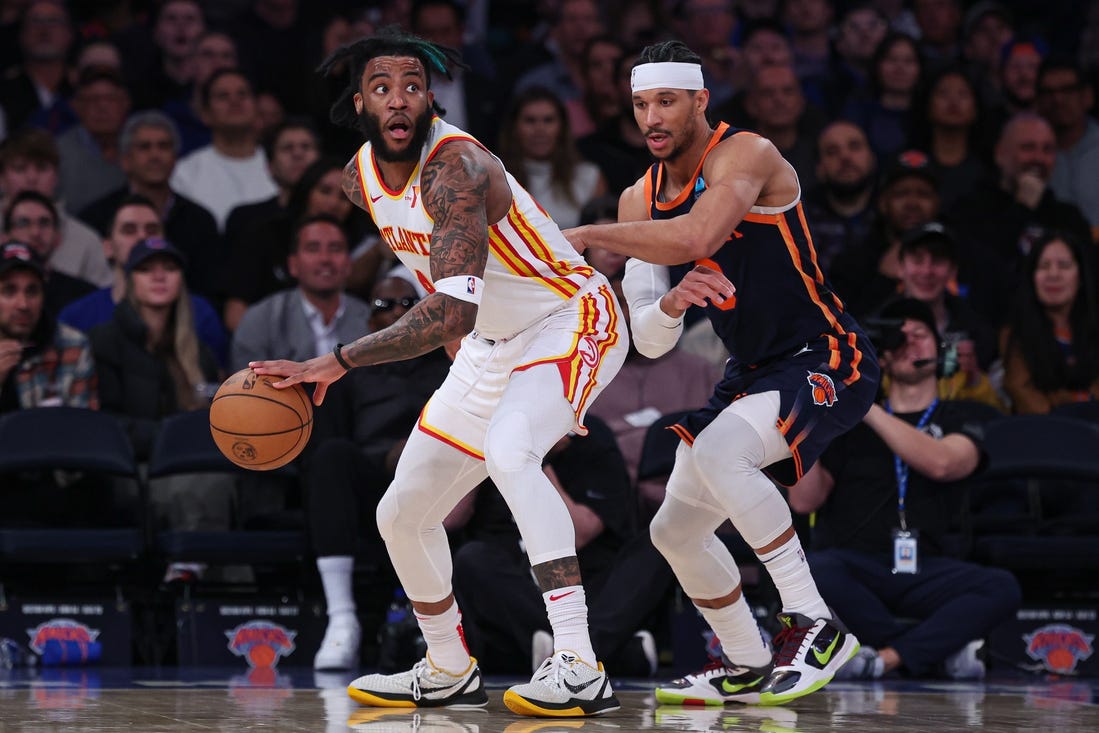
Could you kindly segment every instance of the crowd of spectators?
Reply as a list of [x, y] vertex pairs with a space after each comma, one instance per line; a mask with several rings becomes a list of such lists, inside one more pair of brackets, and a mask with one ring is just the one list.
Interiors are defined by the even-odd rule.
[[[872, 325], [908, 298], [924, 304], [959, 369], [938, 379], [939, 399], [982, 401], [1008, 414], [1047, 413], [1064, 403], [1099, 399], [1099, 302], [1095, 250], [1099, 237], [1098, 2], [923, 0], [405, 0], [115, 0], [96, 4], [56, 0], [0, 0], [0, 413], [61, 403], [109, 411], [123, 418], [140, 457], [146, 455], [159, 419], [209, 403], [209, 386], [257, 358], [307, 359], [391, 322], [425, 293], [341, 192], [342, 169], [362, 139], [328, 120], [329, 87], [313, 70], [335, 47], [391, 23], [461, 51], [469, 67], [432, 84], [446, 118], [484, 142], [562, 227], [615, 219], [617, 198], [650, 164], [644, 138], [633, 119], [629, 77], [639, 49], [654, 41], [677, 37], [702, 56], [712, 123], [721, 120], [768, 136], [797, 171], [820, 266], [854, 316]], [[681, 347], [655, 363], [635, 353], [590, 413], [602, 423], [591, 439], [565, 441], [546, 466], [574, 513], [584, 569], [613, 591], [639, 557], [661, 566], [649, 578], [658, 590], [672, 586], [670, 574], [644, 537], [645, 522], [662, 498], [661, 481], [637, 475], [645, 429], [663, 415], [698, 406], [727, 356], [700, 315], [691, 312]], [[442, 351], [408, 365], [356, 370], [327, 401], [302, 464], [304, 504], [332, 624], [318, 666], [352, 667], [361, 637], [351, 586], [354, 555], [384, 557], [371, 530], [373, 508], [419, 410], [449, 364]], [[491, 486], [483, 486], [447, 527], [474, 542], [456, 554], [458, 583], [481, 584], [487, 555], [518, 596], [532, 595], [517, 542]], [[510, 653], [543, 628], [538, 612], [501, 621], [465, 589], [471, 636]], [[217, 503], [192, 480], [161, 497], [162, 521], [181, 526], [229, 526], [229, 504], [196, 514], [185, 502]], [[593, 614], [593, 623], [619, 632], [608, 644], [620, 659], [649, 643], [609, 608]], [[591, 250], [591, 264], [620, 285], [623, 259]], [[611, 454], [622, 470], [594, 487], [582, 475]], [[827, 458], [837, 480], [845, 462], [835, 449]]]

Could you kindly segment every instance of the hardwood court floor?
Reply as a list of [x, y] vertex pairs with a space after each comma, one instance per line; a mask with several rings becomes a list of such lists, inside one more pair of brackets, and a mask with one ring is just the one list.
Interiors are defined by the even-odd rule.
[[45, 731], [139, 731], [157, 733], [217, 731], [282, 731], [332, 733], [371, 731], [378, 733], [562, 733], [580, 730], [592, 733], [643, 731], [844, 731], [848, 733], [895, 731], [983, 731], [994, 733], [1038, 730], [1079, 733], [1099, 731], [1099, 680], [1014, 678], [977, 684], [892, 682], [878, 683], [836, 683], [787, 707], [775, 708], [737, 706], [718, 709], [655, 706], [648, 681], [616, 682], [622, 709], [597, 719], [548, 720], [516, 717], [501, 704], [502, 691], [515, 680], [491, 679], [488, 709], [471, 711], [429, 710], [409, 712], [362, 708], [345, 696], [344, 687], [351, 675], [319, 675], [307, 670], [282, 670], [264, 675], [225, 669], [90, 669], [0, 670], [0, 733], [25, 733]]

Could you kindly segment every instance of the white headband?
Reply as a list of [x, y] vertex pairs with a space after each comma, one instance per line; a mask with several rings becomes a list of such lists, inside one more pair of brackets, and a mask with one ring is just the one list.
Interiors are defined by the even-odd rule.
[[691, 90], [700, 90], [704, 88], [702, 70], [700, 64], [677, 62], [658, 62], [642, 64], [634, 67], [631, 74], [631, 86], [633, 92], [664, 88]]

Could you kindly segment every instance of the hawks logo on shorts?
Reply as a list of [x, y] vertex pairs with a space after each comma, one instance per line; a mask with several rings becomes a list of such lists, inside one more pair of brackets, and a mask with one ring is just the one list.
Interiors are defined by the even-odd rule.
[[589, 336], [585, 336], [579, 342], [577, 347], [581, 360], [589, 367], [594, 367], [599, 361], [599, 350], [594, 339]]
[[823, 405], [830, 408], [838, 399], [836, 389], [832, 378], [827, 375], [817, 372], [809, 372], [807, 376], [807, 380], [812, 389], [812, 398], [815, 405]]

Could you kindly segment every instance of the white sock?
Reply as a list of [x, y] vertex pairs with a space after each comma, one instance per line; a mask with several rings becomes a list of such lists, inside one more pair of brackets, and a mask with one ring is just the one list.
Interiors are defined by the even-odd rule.
[[317, 566], [321, 579], [326, 602], [327, 611], [330, 621], [338, 621], [344, 623], [357, 623], [356, 610], [352, 587], [353, 558], [348, 556], [317, 557]]
[[742, 594], [733, 604], [720, 608], [696, 607], [713, 630], [720, 641], [725, 657], [734, 664], [755, 667], [763, 667], [771, 662], [772, 652], [768, 645], [764, 643], [760, 630]]
[[456, 602], [452, 602], [451, 606], [439, 615], [425, 615], [415, 611], [415, 616], [428, 648], [429, 659], [432, 665], [455, 676], [461, 675], [469, 668], [471, 661], [462, 630], [459, 610]]
[[787, 543], [770, 552], [757, 555], [764, 564], [781, 598], [783, 611], [802, 614], [812, 619], [831, 619], [832, 615], [820, 594], [811, 575], [809, 565], [796, 533]]
[[554, 638], [554, 653], [564, 650], [570, 651], [594, 668], [598, 667], [596, 657], [589, 636], [587, 616], [586, 596], [583, 586], [576, 585], [555, 589], [542, 593]]

